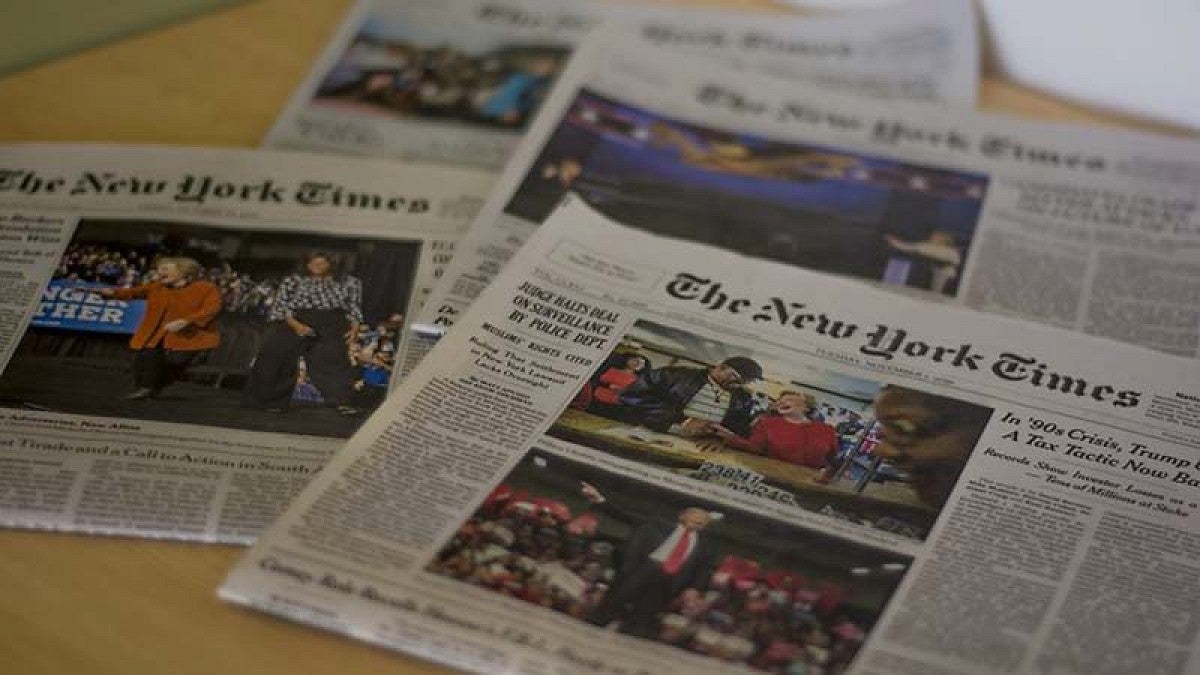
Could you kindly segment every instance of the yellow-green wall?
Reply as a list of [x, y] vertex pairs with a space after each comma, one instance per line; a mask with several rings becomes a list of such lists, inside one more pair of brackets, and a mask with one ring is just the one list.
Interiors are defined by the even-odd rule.
[[50, 59], [118, 39], [128, 35], [192, 17], [204, 12], [236, 3], [241, 0], [0, 0], [0, 74], [19, 70]]

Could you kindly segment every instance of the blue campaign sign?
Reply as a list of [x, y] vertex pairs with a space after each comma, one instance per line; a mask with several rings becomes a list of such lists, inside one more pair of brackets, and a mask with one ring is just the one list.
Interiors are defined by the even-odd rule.
[[145, 311], [145, 301], [140, 299], [129, 301], [106, 299], [96, 293], [89, 291], [89, 287], [102, 285], [63, 280], [52, 280], [43, 291], [43, 297], [31, 322], [32, 326], [99, 332], [133, 334]]

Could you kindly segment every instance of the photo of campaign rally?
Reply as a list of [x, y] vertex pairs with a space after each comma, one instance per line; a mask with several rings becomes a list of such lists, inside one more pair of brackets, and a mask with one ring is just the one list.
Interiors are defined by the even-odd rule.
[[991, 415], [992, 409], [902, 386], [877, 382], [700, 337], [693, 333], [639, 320], [595, 372], [548, 432], [555, 438], [641, 462], [855, 524], [919, 540], [926, 538]]
[[0, 404], [4, 407], [347, 438], [386, 395], [420, 250], [420, 243], [340, 238], [307, 234], [236, 230], [192, 223], [117, 219], [82, 220], [61, 257], [27, 331], [0, 379]]
[[834, 149], [774, 141], [756, 135], [732, 133], [667, 118], [584, 91], [574, 100], [505, 210], [507, 214], [540, 224], [568, 191], [577, 194], [598, 211], [621, 223], [659, 234], [707, 243], [764, 259], [947, 296], [957, 295], [988, 183], [985, 175], [933, 168]]
[[535, 449], [528, 454], [460, 527], [426, 570], [569, 616], [602, 629], [675, 647], [691, 653], [772, 673], [842, 673], [848, 668], [911, 563], [911, 558], [756, 516], [607, 472]]
[[501, 129], [523, 129], [539, 106], [570, 53], [564, 45], [509, 42], [484, 34], [471, 34], [460, 27], [413, 21], [415, 17], [392, 17], [377, 15], [368, 17], [348, 47], [319, 84], [313, 100], [324, 105], [376, 115], [450, 120]]

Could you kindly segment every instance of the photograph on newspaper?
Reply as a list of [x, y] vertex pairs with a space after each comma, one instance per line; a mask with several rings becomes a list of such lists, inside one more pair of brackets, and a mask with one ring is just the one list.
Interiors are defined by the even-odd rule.
[[600, 212], [624, 224], [662, 235], [683, 238], [801, 267], [955, 296], [974, 237], [989, 179], [983, 174], [948, 170], [808, 144], [785, 142], [681, 121], [584, 90], [573, 100], [504, 210], [507, 215], [535, 223], [542, 223], [567, 191], [575, 193]]
[[577, 41], [598, 18], [599, 11], [577, 3], [570, 5], [524, 0], [503, 3], [474, 0], [458, 3], [417, 0], [407, 2], [363, 1], [355, 7], [266, 140], [273, 147], [334, 150], [374, 156], [382, 155], [498, 168], [541, 103]]
[[[828, 93], [800, 81], [786, 88], [759, 74], [655, 52], [607, 27], [577, 53], [461, 244], [457, 255], [410, 328], [433, 339], [451, 326], [564, 196], [573, 194], [614, 221], [658, 235], [708, 244], [755, 258], [841, 275], [902, 294], [1017, 317], [1194, 357], [1200, 344], [1195, 295], [1186, 292], [1197, 269], [1189, 255], [1196, 247], [1196, 145], [1185, 140], [1006, 119], [899, 100], [881, 109], [868, 100]], [[1151, 286], [1182, 289], [1175, 293], [1153, 293]]]
[[8, 293], [0, 295], [6, 328], [0, 335], [0, 526], [245, 544], [252, 541], [367, 420], [399, 379], [395, 364], [405, 345], [400, 329], [423, 299], [492, 182], [490, 174], [462, 169], [271, 151], [141, 146], [31, 144], [0, 146], [0, 240], [7, 241], [0, 264]]
[[311, 102], [316, 106], [381, 117], [455, 121], [496, 129], [523, 129], [570, 52], [566, 44], [519, 42], [506, 35], [462, 31], [462, 22], [455, 17], [420, 11], [419, 5], [377, 6], [361, 24], [352, 40], [318, 85]]
[[264, 141], [266, 146], [437, 161], [500, 169], [580, 41], [602, 23], [618, 23], [642, 44], [663, 51], [683, 51], [700, 58], [717, 59], [786, 79], [811, 81], [827, 88], [883, 97], [975, 103], [978, 76], [974, 10], [966, 0], [908, 3], [902, 9], [861, 13], [851, 20], [838, 16], [816, 17], [658, 7], [633, 4], [542, 0], [469, 0], [453, 3], [424, 0], [363, 0], [354, 6]]
[[0, 406], [18, 409], [342, 438], [349, 437], [385, 396], [421, 250], [421, 242], [230, 228], [193, 221], [87, 217], [79, 222], [43, 292], [33, 318], [0, 379]]
[[426, 570], [513, 599], [514, 612], [547, 611], [570, 617], [580, 624], [675, 648], [716, 663], [694, 665], [699, 668], [737, 665], [767, 672], [846, 672], [911, 564], [913, 558], [806, 529], [620, 475], [534, 448], [516, 465], [426, 566]]
[[[773, 672], [941, 672], [1100, 672], [1116, 634], [1122, 664], [1149, 664], [1138, 649], [1158, 627], [1185, 625], [1190, 547], [1200, 518], [1195, 455], [1200, 404], [1196, 364], [1129, 345], [907, 297], [857, 282], [624, 227], [569, 197], [402, 388], [316, 479], [231, 574], [220, 592], [226, 600], [477, 672], [594, 670], [696, 673], [740, 670], [734, 662]], [[812, 611], [796, 589], [816, 589], [826, 580], [845, 590], [832, 624], [792, 619], [794, 610]], [[1178, 630], [1164, 638], [1160, 672], [1185, 673], [1196, 631]], [[858, 645], [829, 636], [838, 625], [865, 638]], [[395, 586], [394, 602], [373, 594], [383, 584]], [[1102, 617], [1094, 611], [1097, 593], [1111, 599]], [[902, 573], [894, 592], [882, 572]], [[729, 589], [741, 566], [749, 578]], [[328, 570], [340, 585], [321, 582]]]
[[834, 518], [918, 540], [925, 539], [990, 418], [992, 409], [911, 388], [849, 375], [828, 366], [789, 361], [751, 348], [714, 340], [641, 319], [632, 326], [551, 427], [549, 434], [556, 438]]

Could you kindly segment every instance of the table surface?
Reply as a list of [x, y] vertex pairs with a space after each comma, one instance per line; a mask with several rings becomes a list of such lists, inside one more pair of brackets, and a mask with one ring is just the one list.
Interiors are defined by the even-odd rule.
[[[223, 604], [213, 592], [242, 548], [48, 533], [0, 531], [0, 670], [11, 673], [256, 673], [446, 673], [432, 664]], [[89, 51], [0, 79], [0, 141], [100, 141], [232, 146], [256, 146], [350, 5], [350, 0], [260, 0]], [[981, 89], [981, 107], [1031, 118], [1074, 121], [1186, 134], [1179, 130], [1093, 111], [986, 76]], [[689, 4], [770, 9], [770, 0], [691, 0]]]
[[920, 502], [912, 488], [906, 484], [890, 481], [885, 484], [871, 483], [861, 495], [853, 493], [854, 480], [846, 476], [831, 485], [817, 483], [823, 473], [822, 469], [806, 467], [731, 448], [712, 436], [692, 439], [652, 431], [644, 427], [611, 420], [588, 412], [568, 408], [556, 421], [550, 432], [552, 436], [579, 443], [603, 451], [681, 470], [692, 470], [709, 461], [753, 471], [763, 476], [768, 483], [809, 498], [857, 501], [865, 498], [880, 506], [930, 512]]

